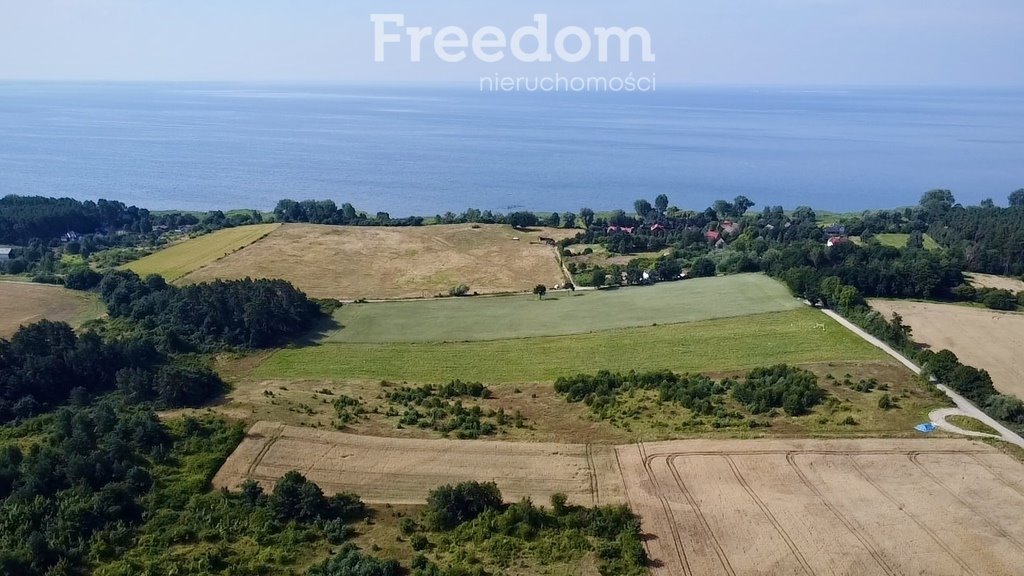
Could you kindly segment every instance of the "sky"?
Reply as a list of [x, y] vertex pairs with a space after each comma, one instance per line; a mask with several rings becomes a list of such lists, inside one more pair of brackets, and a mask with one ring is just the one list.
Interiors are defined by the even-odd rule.
[[[606, 2], [575, 0], [454, 0], [448, 1], [286, 0], [0, 0], [0, 80], [344, 82], [459, 82], [497, 74], [655, 76], [659, 84], [791, 86], [934, 86], [961, 87], [1024, 86], [1024, 61], [1021, 57], [1021, 32], [1024, 28], [1024, 0], [638, 0]], [[408, 27], [461, 27], [470, 37], [483, 26], [495, 26], [510, 38], [519, 27], [534, 25], [534, 14], [548, 15], [550, 44], [561, 29], [575, 25], [589, 34], [596, 27], [643, 27], [650, 35], [655, 62], [641, 62], [638, 40], [631, 61], [602, 63], [596, 59], [596, 48], [581, 62], [522, 63], [507, 50], [501, 62], [482, 62], [467, 48], [467, 59], [453, 64], [436, 57], [432, 38], [424, 39], [422, 62], [411, 62], [409, 37], [385, 46], [384, 62], [375, 62], [375, 37], [371, 14], [403, 14]], [[566, 50], [580, 48], [570, 37]]]

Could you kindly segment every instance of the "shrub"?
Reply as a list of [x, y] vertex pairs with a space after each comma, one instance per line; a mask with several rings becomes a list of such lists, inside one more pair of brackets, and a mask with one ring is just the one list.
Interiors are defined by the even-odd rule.
[[449, 530], [461, 524], [474, 519], [487, 510], [500, 508], [502, 504], [502, 499], [500, 491], [495, 483], [466, 482], [455, 485], [448, 485], [442, 486], [430, 492], [427, 501], [427, 509], [424, 515], [427, 526], [433, 530]]
[[826, 395], [825, 391], [817, 385], [817, 376], [806, 370], [785, 365], [778, 365], [770, 368], [759, 368], [750, 372], [744, 381], [733, 386], [732, 391], [733, 397], [755, 414], [767, 413], [774, 408], [783, 408], [789, 416], [796, 416], [804, 414], [823, 400]]

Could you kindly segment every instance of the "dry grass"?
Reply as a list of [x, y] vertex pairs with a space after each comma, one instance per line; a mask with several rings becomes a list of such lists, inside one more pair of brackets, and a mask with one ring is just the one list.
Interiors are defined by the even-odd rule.
[[970, 274], [965, 274], [973, 286], [985, 288], [1004, 289], [1013, 292], [1019, 292], [1024, 291], [1024, 281], [1018, 278], [990, 275], [985, 274], [974, 273]]
[[538, 229], [528, 232], [517, 231], [505, 226], [483, 225], [476, 228], [470, 225], [432, 226], [405, 228], [345, 227], [294, 224], [284, 226], [256, 244], [222, 259], [187, 276], [183, 281], [191, 283], [219, 278], [236, 279], [248, 276], [286, 279], [313, 297], [348, 299], [432, 298], [459, 284], [467, 284], [472, 291], [482, 293], [526, 292], [541, 283], [550, 286], [562, 283], [563, 278], [555, 249], [537, 241], [540, 236], [559, 238], [572, 235], [572, 230]]
[[933, 350], [950, 349], [965, 363], [989, 371], [996, 387], [1000, 392], [1024, 398], [1024, 359], [1019, 352], [1024, 349], [1024, 314], [1005, 313], [963, 306], [919, 302], [878, 300], [871, 302], [872, 307], [888, 317], [897, 312], [913, 330], [912, 336], [915, 341], [930, 346]]
[[105, 312], [103, 306], [94, 295], [49, 285], [13, 282], [0, 282], [0, 338], [8, 338], [16, 332], [19, 327], [43, 320], [60, 321], [76, 326], [88, 320], [102, 316]]
[[701, 575], [854, 574], [1013, 575], [1024, 565], [1024, 524], [1019, 521], [1019, 508], [1024, 502], [1024, 470], [1018, 462], [983, 444], [964, 440], [923, 440], [799, 441], [735, 442], [691, 441], [621, 446], [617, 450], [631, 507], [642, 517], [644, 531], [653, 535], [646, 542], [655, 575]]
[[258, 241], [280, 226], [278, 224], [264, 224], [224, 229], [175, 244], [158, 252], [123, 266], [143, 277], [152, 274], [162, 275], [167, 281], [174, 281], [217, 260]]

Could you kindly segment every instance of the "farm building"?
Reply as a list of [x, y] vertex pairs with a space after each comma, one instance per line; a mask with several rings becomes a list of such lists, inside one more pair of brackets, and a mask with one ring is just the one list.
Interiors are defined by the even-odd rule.
[[739, 233], [741, 228], [740, 225], [730, 220], [726, 220], [721, 223], [720, 228], [723, 232], [730, 235], [734, 235]]
[[705, 233], [705, 236], [708, 242], [714, 243], [719, 241], [721, 238], [721, 234], [717, 231], [712, 230]]
[[13, 253], [13, 249], [8, 247], [6, 248], [0, 246], [0, 261], [12, 259], [14, 257]]
[[850, 240], [846, 237], [836, 236], [828, 239], [827, 245], [829, 247], [833, 247], [848, 243]]

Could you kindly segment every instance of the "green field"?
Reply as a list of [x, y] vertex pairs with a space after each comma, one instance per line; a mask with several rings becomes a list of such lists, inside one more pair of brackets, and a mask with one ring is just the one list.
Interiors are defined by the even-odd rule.
[[[906, 248], [910, 235], [908, 234], [878, 234], [874, 236], [882, 245], [900, 248]], [[930, 235], [926, 234], [923, 237], [923, 244], [925, 249], [930, 250], [940, 250], [940, 246]], [[853, 239], [859, 244], [862, 243], [859, 237]]]
[[261, 239], [275, 230], [280, 224], [263, 224], [224, 229], [173, 245], [151, 255], [125, 265], [124, 268], [135, 272], [143, 277], [152, 274], [163, 276], [167, 281], [174, 281], [219, 259]]
[[334, 321], [343, 328], [328, 331], [320, 342], [368, 343], [470, 341], [508, 339], [575, 334], [665, 324], [673, 324], [792, 310], [804, 306], [780, 283], [760, 274], [745, 274], [614, 290], [551, 294], [543, 300], [528, 295], [396, 302], [346, 305], [335, 314]]
[[329, 343], [277, 351], [251, 372], [251, 377], [263, 379], [381, 379], [427, 383], [448, 381], [455, 378], [492, 383], [549, 382], [561, 376], [604, 369], [617, 370], [668, 369], [685, 372], [721, 372], [747, 369], [767, 364], [860, 361], [886, 362], [888, 357], [815, 309], [803, 308], [795, 310], [698, 322], [607, 331], [582, 335], [451, 343]]

